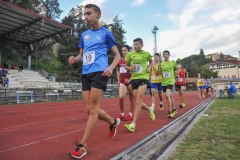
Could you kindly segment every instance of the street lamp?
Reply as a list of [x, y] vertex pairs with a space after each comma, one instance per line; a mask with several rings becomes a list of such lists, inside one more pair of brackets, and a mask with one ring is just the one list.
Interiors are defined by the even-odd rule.
[[157, 37], [156, 39], [157, 30], [159, 30], [157, 26], [154, 26], [152, 30], [152, 32], [154, 36], [154, 46], [155, 44], [154, 49], [154, 53], [157, 53]]

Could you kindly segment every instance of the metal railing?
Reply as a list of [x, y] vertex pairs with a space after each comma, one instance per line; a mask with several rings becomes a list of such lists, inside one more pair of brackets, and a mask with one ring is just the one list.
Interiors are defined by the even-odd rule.
[[[64, 89], [44, 88], [27, 88], [23, 89], [5, 88], [1, 88], [0, 91], [0, 104], [12, 104], [22, 100], [23, 99], [28, 99], [29, 97], [29, 95], [24, 93], [29, 93], [26, 91], [31, 91], [32, 93], [32, 102], [54, 101], [72, 100], [77, 99], [82, 99], [82, 90], [80, 89]], [[103, 97], [106, 98], [110, 98], [117, 97], [118, 95], [118, 86], [108, 86], [106, 91], [104, 92]], [[25, 91], [23, 92], [20, 91]]]

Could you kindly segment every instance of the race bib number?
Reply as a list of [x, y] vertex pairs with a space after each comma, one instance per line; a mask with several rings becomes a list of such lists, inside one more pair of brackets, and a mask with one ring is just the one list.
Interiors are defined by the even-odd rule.
[[135, 68], [134, 72], [139, 73], [143, 72], [142, 71], [142, 65], [140, 64], [136, 64], [136, 70]]
[[183, 82], [183, 78], [178, 78], [178, 82]]
[[89, 52], [83, 53], [83, 65], [88, 65], [94, 63], [95, 59], [95, 51], [91, 51]]
[[154, 75], [153, 76], [153, 80], [157, 80], [158, 78], [158, 76]]
[[166, 78], [170, 78], [170, 72], [163, 72], [163, 77]]
[[127, 71], [125, 67], [120, 67], [120, 73], [127, 73]]

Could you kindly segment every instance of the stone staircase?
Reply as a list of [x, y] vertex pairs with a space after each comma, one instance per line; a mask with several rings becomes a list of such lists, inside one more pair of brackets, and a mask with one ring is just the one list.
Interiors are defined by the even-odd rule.
[[64, 88], [64, 87], [61, 83], [57, 82], [51, 81], [50, 80], [46, 78], [38, 72], [32, 70], [28, 70], [26, 69], [21, 72], [18, 72], [18, 70], [10, 70], [9, 73], [11, 73], [7, 75], [10, 81], [9, 88]]

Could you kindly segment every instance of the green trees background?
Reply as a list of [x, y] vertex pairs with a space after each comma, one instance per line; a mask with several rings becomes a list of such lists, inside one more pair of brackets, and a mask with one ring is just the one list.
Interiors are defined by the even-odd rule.
[[200, 51], [198, 55], [192, 55], [182, 59], [178, 59], [177, 62], [177, 63], [181, 63], [186, 70], [188, 71], [189, 75], [189, 77], [197, 77], [198, 73], [200, 73], [202, 77], [207, 78], [212, 78], [210, 77], [217, 78], [217, 72], [214, 72], [208, 68], [207, 64], [211, 62], [211, 59], [206, 58], [205, 54], [204, 53], [203, 49], [200, 49]]

